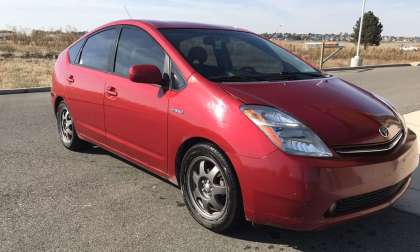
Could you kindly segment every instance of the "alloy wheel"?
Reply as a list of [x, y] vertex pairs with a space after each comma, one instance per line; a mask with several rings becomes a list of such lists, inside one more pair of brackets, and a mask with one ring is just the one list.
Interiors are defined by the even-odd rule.
[[60, 125], [60, 134], [62, 139], [64, 143], [71, 143], [74, 133], [73, 129], [73, 124], [71, 116], [67, 108], [66, 108], [62, 110], [59, 118], [60, 122], [59, 127]]
[[220, 218], [226, 210], [226, 207], [229, 202], [228, 192], [229, 188], [226, 177], [217, 163], [212, 159], [203, 156], [193, 159], [188, 168], [187, 175], [188, 180], [187, 183], [187, 191], [192, 203], [201, 216], [209, 220], [214, 220]]

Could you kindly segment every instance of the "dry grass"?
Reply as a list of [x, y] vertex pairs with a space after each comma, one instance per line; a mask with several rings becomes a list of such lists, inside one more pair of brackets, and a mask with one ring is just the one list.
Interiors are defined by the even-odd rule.
[[50, 86], [54, 62], [57, 55], [65, 48], [78, 38], [82, 33], [73, 32], [51, 31], [43, 31], [35, 30], [29, 34], [14, 31], [13, 35], [4, 40], [0, 41], [0, 89], [9, 88], [37, 87], [42, 86]]
[[50, 86], [51, 84], [51, 79], [54, 60], [50, 59], [35, 59], [31, 58], [27, 59], [17, 58], [8, 58], [6, 59], [0, 59], [0, 89], [11, 88], [20, 88], [31, 87]]
[[[7, 40], [0, 41], [0, 89], [5, 88], [15, 88], [28, 87], [51, 86], [51, 75], [56, 55], [79, 37], [83, 33], [54, 31], [50, 32], [42, 31], [35, 31], [30, 34], [15, 32], [15, 34]], [[361, 51], [364, 57], [364, 64], [382, 64], [401, 63], [420, 62], [420, 52], [401, 52], [399, 48], [400, 43], [384, 43], [378, 47], [370, 47], [366, 50]], [[278, 41], [277, 43], [293, 52], [312, 64], [318, 66], [319, 62], [320, 49], [304, 49], [304, 42]], [[336, 57], [326, 63], [323, 67], [330, 67], [349, 66], [351, 57], [355, 56], [355, 46], [351, 43], [339, 43], [344, 45], [345, 49], [339, 53]], [[333, 49], [327, 49], [325, 53], [328, 55]]]
[[[361, 52], [364, 59], [364, 65], [408, 63], [420, 61], [420, 51], [416, 52], [402, 52], [399, 48], [401, 43], [384, 43], [378, 47], [369, 47]], [[320, 48], [305, 49], [303, 42], [278, 41], [277, 43], [282, 46], [303, 58], [310, 63], [317, 66], [319, 65], [320, 52]], [[356, 49], [353, 43], [339, 43], [345, 47], [339, 54], [325, 64], [324, 67], [334, 67], [349, 66], [351, 58], [356, 54]], [[333, 49], [326, 49], [325, 54], [328, 55], [335, 50]]]
[[34, 30], [29, 34], [21, 32], [15, 31], [12, 36], [8, 37], [8, 39], [0, 44], [0, 50], [2, 52], [4, 45], [8, 51], [13, 52], [30, 52], [34, 53], [38, 52], [44, 52], [52, 54], [57, 54], [81, 36], [84, 32], [76, 32], [50, 31]]

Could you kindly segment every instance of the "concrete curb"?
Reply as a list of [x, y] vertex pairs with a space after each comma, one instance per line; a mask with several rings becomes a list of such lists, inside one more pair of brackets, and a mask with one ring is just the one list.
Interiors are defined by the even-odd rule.
[[369, 65], [357, 67], [343, 67], [331, 68], [327, 68], [321, 69], [324, 71], [336, 71], [351, 70], [368, 69], [379, 68], [398, 67], [410, 67], [413, 65], [411, 64], [388, 64], [384, 65]]
[[[411, 184], [405, 195], [401, 199], [401, 200], [397, 202], [395, 206], [397, 209], [417, 215], [420, 215], [420, 200], [419, 202], [420, 196], [420, 165], [413, 175], [413, 179]], [[420, 111], [416, 111], [405, 115], [404, 116], [406, 120], [407, 126], [411, 129], [416, 133], [419, 138], [420, 134]], [[419, 147], [420, 149], [420, 142], [418, 142]]]
[[35, 88], [26, 88], [8, 89], [0, 89], [0, 95], [15, 94], [29, 93], [42, 92], [50, 92], [51, 88], [49, 87], [37, 87]]

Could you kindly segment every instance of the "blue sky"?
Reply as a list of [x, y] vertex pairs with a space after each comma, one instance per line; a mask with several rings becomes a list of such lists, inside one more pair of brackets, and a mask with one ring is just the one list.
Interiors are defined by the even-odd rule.
[[[64, 28], [69, 26], [82, 30], [90, 30], [108, 21], [128, 18], [124, 9], [124, 3], [134, 18], [145, 19], [174, 20], [180, 20], [237, 26], [259, 32], [272, 32], [276, 31], [304, 33], [327, 33], [350, 32], [356, 18], [360, 16], [362, 0], [232, 0], [228, 1], [216, 0], [162, 0], [158, 1], [146, 0], [75, 0], [71, 1], [59, 0], [0, 0], [0, 8], [3, 12], [0, 16], [0, 28], [42, 28], [47, 29]], [[420, 0], [367, 0], [367, 10], [372, 10], [380, 17], [384, 27], [384, 34], [389, 35], [420, 36]]]

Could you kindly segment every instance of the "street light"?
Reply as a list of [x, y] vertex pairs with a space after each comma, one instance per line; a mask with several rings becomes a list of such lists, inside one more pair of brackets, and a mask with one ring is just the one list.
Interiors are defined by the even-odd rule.
[[360, 48], [362, 36], [363, 24], [365, 11], [366, 1], [368, 0], [363, 0], [362, 11], [361, 19], [359, 27], [359, 34], [357, 48], [356, 56], [351, 59], [351, 67], [355, 67], [363, 65], [362, 64], [363, 60], [360, 56]]

